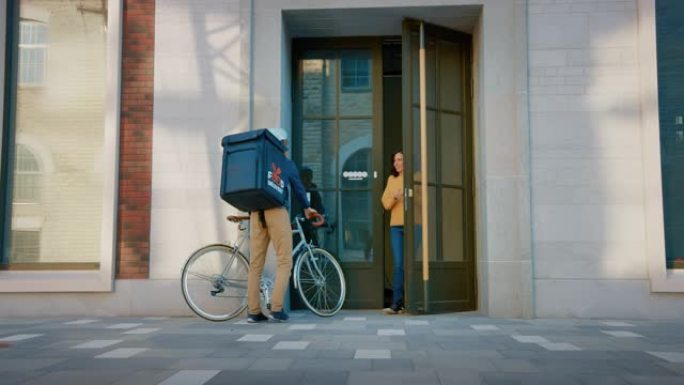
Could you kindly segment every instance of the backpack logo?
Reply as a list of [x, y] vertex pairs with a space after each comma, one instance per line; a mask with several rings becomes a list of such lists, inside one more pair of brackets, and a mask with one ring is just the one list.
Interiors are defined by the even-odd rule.
[[282, 169], [272, 162], [271, 166], [271, 170], [267, 174], [267, 182], [268, 186], [269, 186], [277, 191], [282, 194], [284, 190], [284, 183], [281, 177]]

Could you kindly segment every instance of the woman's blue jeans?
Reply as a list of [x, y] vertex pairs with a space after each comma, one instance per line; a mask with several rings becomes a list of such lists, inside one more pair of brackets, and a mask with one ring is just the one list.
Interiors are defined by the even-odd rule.
[[393, 254], [393, 304], [403, 305], [404, 297], [404, 226], [390, 226], [391, 245]]

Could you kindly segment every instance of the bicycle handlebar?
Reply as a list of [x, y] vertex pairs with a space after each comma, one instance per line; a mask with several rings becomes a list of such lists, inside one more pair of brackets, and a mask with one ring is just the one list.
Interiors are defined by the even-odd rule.
[[[307, 219], [312, 220], [311, 224], [315, 227], [319, 227], [323, 226], [326, 222], [325, 217], [321, 214], [316, 212], [309, 218]], [[302, 221], [304, 218], [300, 216], [297, 216], [302, 218]]]
[[[316, 213], [307, 219], [312, 220], [312, 225], [315, 227], [319, 227], [323, 226], [326, 222], [325, 217], [319, 213]], [[251, 216], [245, 216], [231, 215], [226, 217], [227, 220], [231, 222], [236, 223], [240, 222], [244, 220], [249, 220]], [[307, 220], [301, 215], [297, 215], [296, 218], [301, 221]]]

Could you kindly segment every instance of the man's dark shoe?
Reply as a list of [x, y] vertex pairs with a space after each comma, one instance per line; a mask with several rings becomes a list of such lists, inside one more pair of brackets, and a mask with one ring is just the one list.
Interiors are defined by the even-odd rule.
[[275, 311], [270, 313], [270, 317], [273, 321], [278, 322], [286, 322], [289, 318], [289, 317], [286, 312], [282, 310], [280, 311]]
[[249, 314], [247, 320], [248, 323], [259, 323], [263, 322], [268, 321], [268, 317], [267, 317], [261, 313], [257, 313], [259, 314]]

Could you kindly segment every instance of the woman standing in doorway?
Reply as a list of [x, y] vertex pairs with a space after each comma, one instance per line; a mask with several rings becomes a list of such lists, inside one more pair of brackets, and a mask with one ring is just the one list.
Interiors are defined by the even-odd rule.
[[383, 310], [387, 314], [397, 314], [404, 311], [404, 252], [403, 248], [404, 240], [404, 216], [403, 175], [404, 167], [403, 160], [404, 156], [402, 151], [397, 151], [392, 156], [392, 170], [382, 196], [382, 203], [385, 209], [390, 211], [390, 228], [391, 244], [393, 256], [393, 299], [392, 306]]

